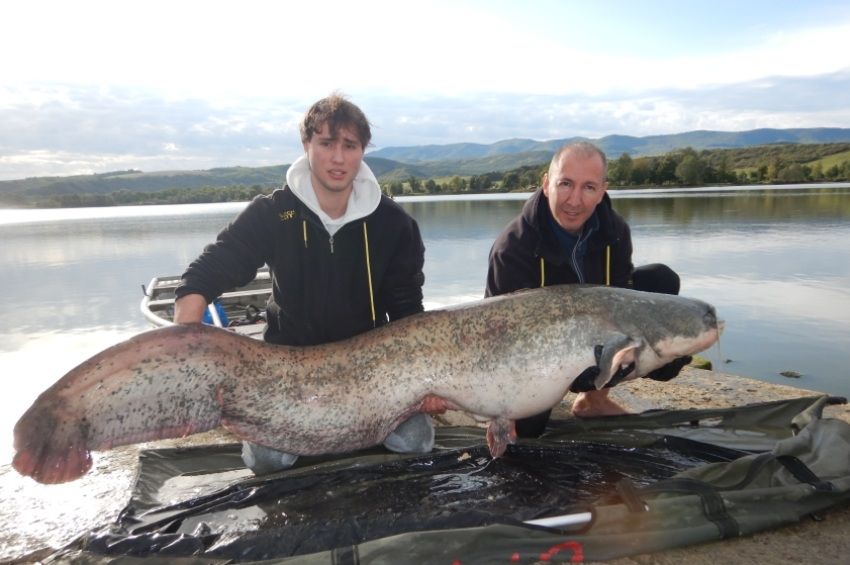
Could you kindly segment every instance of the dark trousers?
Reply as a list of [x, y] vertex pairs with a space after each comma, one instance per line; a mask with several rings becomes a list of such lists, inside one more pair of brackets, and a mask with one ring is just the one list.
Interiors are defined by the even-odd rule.
[[[677, 273], [664, 264], [656, 263], [636, 268], [633, 273], [633, 286], [634, 290], [678, 295], [680, 288], [680, 279]], [[544, 431], [551, 414], [551, 410], [523, 419], [516, 420], [516, 430], [518, 437], [539, 437]]]

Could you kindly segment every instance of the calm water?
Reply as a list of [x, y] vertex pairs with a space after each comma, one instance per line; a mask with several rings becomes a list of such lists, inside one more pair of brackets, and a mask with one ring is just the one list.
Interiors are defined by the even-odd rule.
[[[713, 303], [727, 323], [719, 352], [716, 348], [706, 354], [720, 370], [777, 383], [790, 384], [840, 395], [850, 395], [848, 340], [850, 313], [850, 184], [812, 188], [794, 187], [765, 190], [614, 192], [615, 206], [632, 225], [636, 264], [664, 261], [681, 274], [683, 293]], [[245, 204], [210, 204], [173, 206], [29, 211], [0, 209], [0, 282], [4, 295], [0, 305], [0, 376], [6, 386], [0, 402], [0, 464], [11, 460], [12, 425], [40, 392], [78, 363], [102, 349], [147, 328], [139, 311], [142, 288], [156, 274], [178, 274]], [[426, 246], [426, 307], [431, 308], [482, 297], [487, 255], [495, 235], [520, 209], [527, 195], [515, 195], [508, 199], [411, 198], [400, 201], [420, 223]], [[792, 381], [778, 374], [789, 369], [803, 375]]]

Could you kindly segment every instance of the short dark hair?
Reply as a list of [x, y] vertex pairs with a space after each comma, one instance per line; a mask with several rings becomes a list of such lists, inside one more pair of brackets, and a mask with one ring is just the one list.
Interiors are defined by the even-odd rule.
[[310, 141], [319, 128], [325, 125], [329, 127], [331, 136], [335, 136], [340, 126], [352, 126], [356, 131], [364, 151], [371, 141], [371, 130], [370, 125], [365, 115], [360, 108], [345, 98], [342, 94], [332, 92], [332, 94], [314, 103], [306, 113], [300, 125], [300, 132], [302, 144]]
[[555, 153], [550, 163], [549, 170], [559, 162], [564, 153], [570, 151], [574, 151], [579, 154], [586, 156], [598, 155], [602, 161], [604, 178], [607, 182], [607, 158], [604, 152], [598, 147], [592, 143], [587, 141], [575, 141], [564, 145]]

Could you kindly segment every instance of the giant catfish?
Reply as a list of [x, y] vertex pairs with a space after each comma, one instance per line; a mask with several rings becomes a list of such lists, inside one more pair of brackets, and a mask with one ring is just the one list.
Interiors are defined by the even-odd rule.
[[455, 408], [490, 422], [487, 437], [492, 455], [497, 458], [515, 438], [513, 420], [546, 411], [562, 399], [576, 377], [592, 366], [597, 375], [591, 385], [603, 389], [620, 367], [636, 364], [628, 378], [642, 376], [674, 359], [704, 350], [717, 341], [722, 327], [712, 306], [695, 299], [607, 287], [563, 285], [530, 290], [414, 315], [343, 341], [308, 347], [273, 345], [202, 324], [178, 325], [147, 331], [105, 350], [77, 366], [40, 395], [16, 425], [14, 468], [44, 484], [75, 480], [91, 468], [91, 451], [158, 439], [180, 437], [222, 426], [242, 439], [298, 455], [344, 452], [377, 445], [400, 423], [416, 412], [436, 413]]

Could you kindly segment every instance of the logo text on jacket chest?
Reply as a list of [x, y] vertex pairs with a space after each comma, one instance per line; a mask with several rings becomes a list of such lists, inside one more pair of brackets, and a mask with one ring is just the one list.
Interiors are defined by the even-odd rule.
[[279, 217], [281, 221], [285, 221], [289, 220], [294, 219], [296, 214], [295, 210], [286, 210], [284, 211], [279, 213]]

